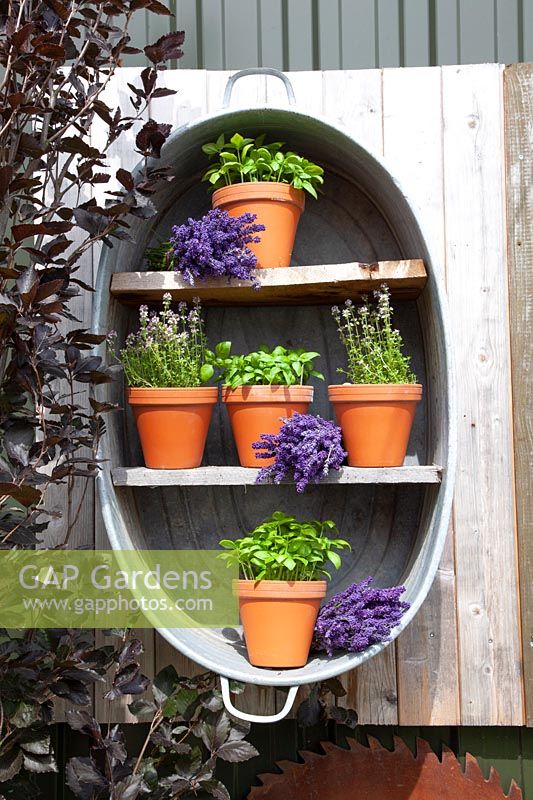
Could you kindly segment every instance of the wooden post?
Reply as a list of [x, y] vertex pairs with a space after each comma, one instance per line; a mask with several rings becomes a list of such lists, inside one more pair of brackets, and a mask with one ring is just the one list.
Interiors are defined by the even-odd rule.
[[532, 237], [533, 219], [533, 64], [513, 64], [504, 71], [506, 175], [506, 193], [508, 224], [507, 250], [509, 267], [509, 286], [512, 376], [516, 505], [519, 553], [519, 565], [526, 724], [533, 727], [533, 424], [531, 410], [533, 387], [533, 341], [532, 337], [533, 293], [533, 241]]

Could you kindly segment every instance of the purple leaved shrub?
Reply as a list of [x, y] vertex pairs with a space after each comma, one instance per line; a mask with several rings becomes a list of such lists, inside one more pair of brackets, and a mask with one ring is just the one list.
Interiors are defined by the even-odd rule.
[[317, 483], [328, 474], [330, 468], [339, 470], [348, 453], [342, 447], [340, 427], [330, 421], [314, 415], [297, 413], [285, 420], [278, 434], [261, 434], [261, 440], [252, 445], [255, 450], [265, 450], [255, 454], [258, 459], [275, 458], [274, 463], [261, 469], [256, 481], [258, 483], [268, 479], [277, 484], [286, 479], [294, 478], [297, 493], [302, 493], [308, 484]]
[[371, 587], [373, 577], [369, 577], [359, 583], [355, 583], [326, 602], [320, 610], [315, 627], [312, 649], [316, 651], [324, 651], [331, 657], [335, 651], [361, 652], [371, 645], [389, 640], [391, 631], [399, 622], [403, 614], [411, 606], [399, 599], [405, 590], [403, 586], [382, 589]]
[[260, 237], [256, 235], [266, 229], [264, 225], [255, 223], [256, 214], [246, 213], [237, 217], [230, 216], [227, 211], [212, 209], [199, 220], [190, 218], [182, 225], [173, 227], [170, 242], [174, 269], [181, 274], [193, 286], [196, 280], [224, 276], [251, 281], [255, 287], [259, 289], [259, 282], [253, 274], [257, 261], [256, 257], [248, 246], [252, 242], [259, 243]]

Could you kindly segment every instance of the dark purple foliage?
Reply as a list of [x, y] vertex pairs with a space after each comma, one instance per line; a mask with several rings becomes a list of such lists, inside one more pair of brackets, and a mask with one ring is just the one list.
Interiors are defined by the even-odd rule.
[[260, 238], [256, 234], [265, 230], [265, 226], [254, 222], [256, 214], [246, 213], [238, 217], [232, 217], [224, 210], [214, 209], [198, 220], [191, 218], [181, 226], [173, 226], [170, 240], [175, 271], [179, 272], [193, 286], [196, 280], [223, 276], [252, 281], [255, 287], [259, 288], [259, 283], [253, 274], [257, 261], [256, 257], [247, 245], [252, 242], [259, 242]]
[[369, 577], [359, 583], [354, 583], [344, 591], [332, 597], [320, 610], [315, 627], [313, 646], [313, 650], [324, 651], [331, 657], [335, 651], [359, 652], [374, 644], [389, 640], [391, 630], [399, 623], [404, 612], [408, 610], [409, 604], [399, 599], [405, 590], [403, 586], [382, 589], [370, 587], [373, 577]]
[[285, 479], [293, 477], [297, 492], [301, 493], [309, 483], [317, 483], [328, 474], [329, 469], [339, 469], [347, 455], [341, 444], [341, 428], [335, 424], [318, 416], [296, 413], [285, 421], [278, 434], [261, 434], [261, 441], [253, 443], [253, 448], [257, 450], [262, 449], [266, 452], [256, 454], [257, 459], [275, 458], [274, 463], [260, 470], [256, 483], [270, 478], [276, 485]]

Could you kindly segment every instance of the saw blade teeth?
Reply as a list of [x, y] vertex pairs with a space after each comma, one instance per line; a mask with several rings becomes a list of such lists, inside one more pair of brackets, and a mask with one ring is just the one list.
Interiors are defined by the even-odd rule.
[[401, 737], [395, 735], [393, 738], [394, 749], [394, 753], [404, 757], [408, 757], [414, 761], [414, 756], [412, 751], [406, 743]]
[[[438, 796], [440, 800], [514, 800], [523, 800], [522, 792], [515, 781], [511, 781], [507, 795], [503, 790], [498, 772], [492, 767], [487, 780], [475, 756], [466, 753], [464, 771], [459, 761], [451, 749], [443, 745], [441, 761], [426, 740], [420, 739], [416, 741], [417, 752], [416, 759], [406, 742], [396, 735], [393, 739], [393, 750], [383, 746], [376, 737], [368, 736], [368, 746], [352, 738], [347, 739], [348, 748], [329, 742], [322, 742], [323, 754], [307, 751], [299, 753], [303, 762], [281, 761], [276, 765], [284, 772], [275, 775], [261, 774], [262, 787], [252, 787], [247, 800], [301, 800], [302, 796], [309, 800], [332, 796], [329, 792], [334, 782], [336, 797], [391, 798], [391, 775], [395, 787], [403, 786], [414, 800], [428, 800]], [[435, 787], [439, 787], [437, 796]]]
[[501, 782], [500, 775], [494, 767], [491, 767], [490, 770], [489, 777], [487, 782], [492, 785], [501, 788]]
[[306, 764], [313, 762], [324, 757], [316, 753], [309, 751], [301, 751], [299, 754]]
[[514, 779], [511, 782], [509, 794], [508, 796], [509, 800], [523, 800], [523, 796], [521, 790], [517, 784]]
[[360, 742], [352, 737], [346, 737], [346, 741], [351, 752], [361, 752], [361, 750], [367, 750], [367, 748]]
[[[288, 774], [293, 771], [298, 765], [297, 763], [289, 760], [280, 760], [275, 762], [277, 767], [285, 774]], [[305, 751], [300, 754], [304, 757]]]
[[378, 739], [372, 736], [368, 735], [367, 734], [368, 745], [371, 751], [381, 750], [385, 749], [381, 744]]
[[436, 755], [427, 741], [421, 738], [417, 737], [416, 740], [416, 756], [417, 760], [422, 760], [428, 756], [432, 756], [436, 758]]
[[467, 752], [465, 755], [465, 771], [464, 773], [467, 778], [475, 782], [486, 781], [478, 762], [475, 757], [471, 754]]

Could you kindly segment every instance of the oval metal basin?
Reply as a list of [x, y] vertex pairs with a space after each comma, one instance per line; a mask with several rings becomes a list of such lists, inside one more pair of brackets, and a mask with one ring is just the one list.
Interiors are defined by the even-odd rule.
[[[93, 325], [98, 332], [117, 331], [120, 343], [136, 323], [137, 309], [117, 301], [109, 293], [111, 273], [145, 269], [143, 254], [145, 247], [167, 238], [172, 225], [204, 213], [211, 207], [208, 192], [200, 177], [207, 163], [200, 146], [222, 133], [267, 134], [267, 140], [279, 140], [325, 167], [324, 191], [317, 202], [308, 197], [296, 239], [293, 264], [321, 264], [423, 257], [428, 273], [428, 284], [416, 301], [395, 301], [395, 317], [424, 393], [412, 432], [406, 464], [441, 465], [443, 478], [439, 484], [363, 485], [323, 485], [297, 496], [293, 486], [199, 487], [115, 487], [110, 473], [113, 467], [143, 465], [136, 432], [120, 383], [102, 389], [103, 396], [121, 404], [126, 411], [109, 415], [101, 455], [107, 460], [98, 482], [102, 510], [111, 545], [115, 549], [165, 549], [216, 548], [220, 538], [242, 535], [278, 508], [303, 518], [334, 519], [342, 536], [351, 540], [353, 550], [331, 582], [330, 593], [373, 574], [378, 586], [404, 583], [410, 607], [393, 637], [412, 620], [427, 594], [436, 572], [447, 534], [451, 510], [455, 457], [454, 379], [442, 276], [437, 274], [413, 212], [390, 172], [346, 133], [322, 119], [285, 109], [230, 110], [194, 121], [178, 130], [164, 148], [162, 162], [172, 165], [176, 178], [155, 197], [159, 216], [146, 222], [135, 221], [136, 245], [122, 242], [104, 250], [99, 267]], [[336, 383], [343, 356], [328, 305], [284, 307], [207, 308], [208, 340], [232, 339], [235, 352], [248, 352], [263, 342], [305, 347], [323, 354], [318, 366], [326, 375], [326, 383], [315, 382], [313, 412], [331, 418], [327, 397], [327, 382]], [[377, 654], [386, 644], [376, 645], [361, 653], [310, 658], [305, 667], [292, 670], [270, 670], [250, 666], [239, 630], [167, 629], [159, 631], [179, 652], [226, 677], [251, 683], [284, 686], [315, 682], [346, 672]], [[205, 464], [238, 464], [224, 408], [218, 409], [212, 422], [205, 457]]]

